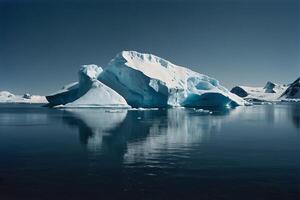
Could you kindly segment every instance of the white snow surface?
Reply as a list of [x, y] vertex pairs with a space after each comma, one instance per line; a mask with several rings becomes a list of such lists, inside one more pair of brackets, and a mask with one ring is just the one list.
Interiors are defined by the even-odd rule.
[[225, 88], [215, 79], [191, 70], [187, 68], [175, 65], [168, 61], [154, 55], [150, 54], [139, 53], [134, 51], [123, 51], [116, 56], [108, 65], [100, 75], [98, 79], [115, 90], [125, 98], [129, 105], [136, 107], [155, 107], [178, 106], [195, 107], [200, 106], [226, 106], [232, 103], [236, 105], [244, 105], [245, 101], [241, 98], [231, 93]]
[[231, 91], [233, 92], [234, 89], [241, 89], [247, 93], [247, 94], [244, 98], [245, 100], [252, 101], [280, 101], [279, 98], [286, 89], [288, 87], [285, 85], [281, 85], [275, 84], [271, 82], [267, 82], [267, 84], [263, 87], [258, 87], [242, 86], [238, 86], [234, 87]]
[[35, 95], [31, 95], [27, 93], [26, 93], [23, 95], [15, 95], [7, 91], [0, 91], [0, 103], [27, 103], [31, 104], [35, 103], [39, 103], [43, 104], [48, 103], [48, 102], [44, 96]]

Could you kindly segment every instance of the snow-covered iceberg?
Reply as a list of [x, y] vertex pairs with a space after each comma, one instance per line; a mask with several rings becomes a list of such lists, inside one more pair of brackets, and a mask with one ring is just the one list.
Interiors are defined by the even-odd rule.
[[124, 51], [120, 53], [113, 59], [99, 76], [97, 79], [116, 91], [125, 98], [129, 105], [136, 107], [156, 107], [177, 106], [194, 107], [217, 106], [221, 107], [231, 105], [244, 105], [245, 101], [241, 98], [230, 92], [215, 79], [180, 66], [175, 65], [168, 61], [154, 55], [148, 54], [144, 54], [133, 51]]
[[31, 95], [28, 93], [23, 94], [25, 95], [15, 95], [7, 91], [0, 91], [0, 103], [27, 103], [31, 104], [36, 103], [44, 104], [48, 103], [48, 102], [44, 96], [35, 95]]
[[264, 87], [260, 87], [240, 86], [235, 86], [235, 87], [231, 89], [231, 92], [243, 98], [248, 101], [254, 102], [271, 101], [279, 101], [279, 98], [286, 89], [288, 87], [285, 85], [281, 85], [273, 83], [269, 81], [268, 81]]
[[121, 96], [115, 91], [104, 84], [97, 79], [100, 73], [104, 70], [96, 65], [83, 65], [80, 69], [78, 73], [79, 77], [79, 82], [72, 83], [63, 87], [62, 89], [53, 94], [46, 97], [52, 106], [56, 106], [59, 105], [65, 107], [129, 107], [125, 99]]

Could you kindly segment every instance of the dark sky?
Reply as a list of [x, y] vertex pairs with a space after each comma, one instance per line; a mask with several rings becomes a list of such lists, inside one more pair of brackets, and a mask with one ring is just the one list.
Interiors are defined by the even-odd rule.
[[99, 1], [11, 0], [0, 0], [0, 90], [8, 90], [17, 94], [26, 92], [44, 94], [55, 91], [65, 84], [77, 80], [77, 71], [80, 65], [94, 63], [103, 67], [119, 52], [123, 50], [134, 50], [147, 53], [152, 53], [179, 65], [186, 66], [199, 72], [217, 78], [224, 85], [229, 88], [235, 85], [264, 85], [268, 79], [279, 83], [290, 83], [300, 75], [300, 1], [294, 0], [222, 0], [174, 1], [144, 0], [140, 1], [130, 0]]

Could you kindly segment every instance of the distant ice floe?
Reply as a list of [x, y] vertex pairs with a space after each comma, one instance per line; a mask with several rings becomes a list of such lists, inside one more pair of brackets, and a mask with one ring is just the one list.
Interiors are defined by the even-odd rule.
[[171, 151], [177, 148], [187, 148], [192, 145], [200, 142], [210, 136], [210, 133], [219, 130], [222, 122], [223, 117], [211, 117], [209, 114], [202, 116], [200, 109], [189, 109], [172, 108], [160, 110], [162, 112], [148, 112], [144, 110], [141, 112], [131, 112], [126, 109], [121, 110], [93, 109], [67, 109], [64, 113], [65, 117], [63, 121], [71, 126], [78, 127], [81, 142], [93, 155], [103, 151], [114, 151], [122, 147], [126, 149], [120, 156], [124, 158], [124, 162], [128, 163], [142, 159], [151, 159], [158, 152], [162, 150], [167, 151]]
[[36, 103], [43, 104], [49, 103], [48, 102], [44, 96], [34, 95], [28, 94], [30, 93], [26, 93], [23, 95], [15, 95], [7, 91], [0, 91], [0, 103], [25, 103], [32, 104]]

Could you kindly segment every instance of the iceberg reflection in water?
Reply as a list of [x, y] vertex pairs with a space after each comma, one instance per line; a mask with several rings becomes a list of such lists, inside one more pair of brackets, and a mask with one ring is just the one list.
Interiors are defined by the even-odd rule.
[[90, 151], [96, 151], [101, 148], [102, 144], [103, 137], [108, 136], [110, 132], [123, 122], [127, 114], [127, 110], [123, 109], [117, 110], [95, 109], [83, 108], [81, 109], [68, 109], [64, 112], [68, 113], [63, 118], [66, 123], [72, 126], [78, 127], [79, 131], [79, 135], [81, 143], [87, 146]]
[[[190, 146], [196, 145], [209, 138], [211, 133], [220, 129], [221, 123], [220, 118], [214, 118], [208, 115], [201, 115], [192, 110], [182, 109], [170, 109], [164, 112], [163, 117], [153, 120], [153, 122], [147, 131], [148, 132], [148, 136], [142, 140], [134, 141], [128, 144], [127, 152], [124, 156], [124, 163], [147, 162], [145, 161], [151, 162], [156, 160], [155, 158], [160, 156], [163, 153], [169, 153], [174, 154], [178, 153], [178, 156], [187, 157], [190, 155], [185, 151], [179, 152], [183, 150], [188, 150]], [[150, 119], [144, 118], [145, 122]]]
[[128, 152], [126, 156], [137, 151], [146, 156], [147, 151], [158, 149], [171, 150], [177, 147], [187, 147], [203, 140], [208, 139], [211, 133], [220, 131], [222, 124], [231, 121], [237, 120], [246, 121], [250, 121], [254, 119], [258, 121], [266, 121], [271, 124], [279, 123], [286, 123], [287, 117], [295, 127], [299, 127], [300, 115], [300, 106], [290, 105], [288, 110], [285, 105], [276, 105], [275, 110], [273, 105], [267, 105], [263, 106], [243, 107], [232, 109], [213, 110], [211, 114], [204, 112], [198, 112], [193, 109], [183, 108], [161, 109], [149, 109], [137, 110], [117, 109], [113, 110], [105, 109], [66, 109], [63, 116], [64, 122], [71, 126], [78, 127], [81, 143], [87, 145], [88, 150], [95, 151], [100, 150], [103, 142], [103, 137], [120, 138], [127, 138], [123, 141], [128, 144]]
[[165, 153], [168, 151], [175, 153], [187, 149], [191, 146], [196, 145], [209, 138], [211, 133], [219, 131], [222, 122], [223, 116], [229, 114], [229, 110], [221, 110], [214, 111], [212, 115], [205, 112], [198, 112], [192, 109], [175, 108], [173, 109], [145, 110], [117, 110], [95, 109], [80, 109], [66, 110], [66, 117], [64, 117], [64, 122], [72, 126], [77, 126], [79, 131], [80, 139], [81, 143], [91, 152], [98, 153], [104, 153], [108, 148], [119, 149], [121, 145], [125, 149], [121, 153], [125, 163], [129, 163], [150, 160], [150, 161], [160, 154], [160, 152]]
[[[214, 110], [211, 114], [203, 112], [198, 112], [193, 109], [181, 108], [149, 110], [130, 110], [122, 109], [118, 110], [96, 109], [68, 109], [63, 121], [72, 126], [78, 127], [80, 139], [81, 142], [87, 149], [93, 155], [114, 153], [120, 161], [129, 166], [133, 163], [156, 163], [160, 156], [168, 154], [168, 155], [189, 158], [191, 151], [195, 149], [200, 143], [207, 143], [214, 134], [222, 134], [222, 125], [239, 121], [247, 124], [255, 122], [255, 126], [266, 123], [270, 124], [285, 125], [287, 118], [291, 119], [290, 122], [294, 124], [296, 128], [299, 128], [299, 106], [290, 105], [288, 110], [285, 105], [266, 105], [264, 106], [242, 107], [231, 109]], [[167, 158], [166, 163], [172, 164], [171, 158]]]

